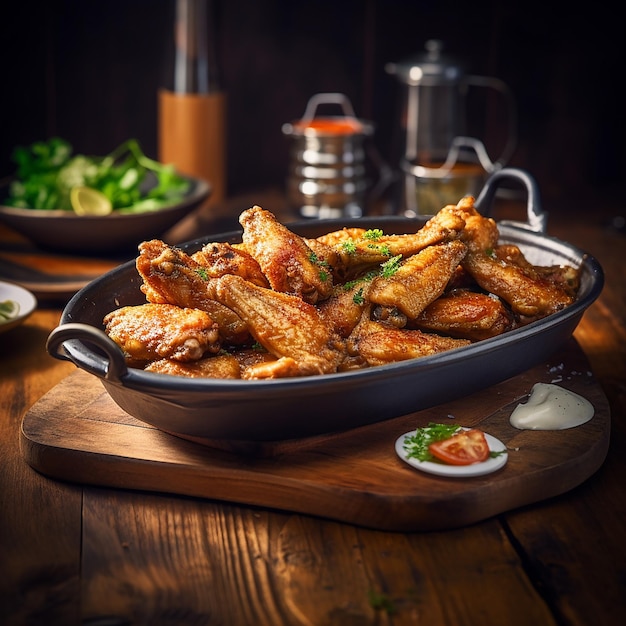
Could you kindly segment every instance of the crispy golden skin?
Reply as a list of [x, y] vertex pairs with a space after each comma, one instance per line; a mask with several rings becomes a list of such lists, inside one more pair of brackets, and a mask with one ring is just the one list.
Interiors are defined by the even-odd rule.
[[196, 308], [207, 312], [218, 327], [221, 335], [226, 342], [240, 345], [249, 340], [249, 334], [245, 323], [230, 309], [210, 297], [207, 288], [212, 279], [207, 274], [205, 269], [184, 252], [159, 240], [150, 240], [139, 245], [140, 253], [136, 260], [136, 267], [144, 282], [141, 289], [149, 302], [174, 304], [184, 308]]
[[431, 303], [424, 310], [412, 323], [411, 327], [440, 334], [477, 341], [496, 336], [514, 328], [514, 318], [510, 310], [505, 307], [499, 298], [489, 295], [466, 290], [458, 290], [442, 296]]
[[165, 374], [190, 378], [241, 379], [241, 370], [237, 359], [232, 355], [217, 355], [204, 358], [191, 362], [181, 362], [170, 359], [162, 359], [149, 363], [144, 369], [149, 372]]
[[292, 358], [298, 368], [290, 368], [291, 376], [295, 370], [300, 375], [324, 374], [336, 371], [338, 364], [343, 357], [343, 343], [324, 321], [316, 307], [296, 296], [256, 286], [235, 275], [226, 275], [215, 280], [210, 286], [214, 298], [237, 313], [243, 319], [254, 338], [269, 352], [280, 358]]
[[357, 227], [345, 227], [342, 229], [337, 231], [333, 231], [319, 237], [314, 240], [327, 246], [333, 249], [341, 249], [344, 243], [349, 242], [356, 242], [362, 240], [368, 229]]
[[580, 285], [580, 273], [574, 268], [570, 266], [533, 266], [524, 256], [519, 247], [511, 244], [503, 244], [497, 246], [494, 250], [494, 256], [499, 259], [507, 263], [512, 263], [535, 273], [549, 282], [555, 284], [561, 289], [573, 300], [578, 292]]
[[269, 287], [269, 282], [263, 273], [259, 264], [249, 253], [226, 242], [206, 243], [202, 249], [191, 255], [192, 259], [206, 270], [208, 277], [215, 278], [227, 274], [233, 274], [238, 275], [254, 284], [264, 287]]
[[356, 280], [349, 284], [336, 286], [331, 297], [319, 304], [318, 309], [323, 319], [330, 329], [341, 337], [347, 338], [359, 322], [364, 308], [368, 302], [368, 295], [372, 284], [371, 279]]
[[455, 240], [450, 242], [429, 246], [420, 252], [411, 256], [390, 277], [380, 276], [374, 279], [368, 296], [371, 302], [388, 307], [395, 307], [411, 319], [416, 317], [434, 300], [441, 295], [466, 252], [466, 247], [461, 241]]
[[330, 296], [333, 285], [332, 273], [326, 259], [317, 257], [302, 238], [277, 221], [274, 215], [258, 206], [255, 206], [241, 213], [239, 221], [243, 228], [242, 240], [246, 250], [257, 260], [271, 287], [276, 291], [297, 296], [310, 303], [315, 303]]
[[106, 315], [103, 320], [105, 331], [111, 339], [121, 347], [128, 361], [133, 362], [146, 362], [157, 359], [166, 358], [178, 361], [189, 361], [196, 360], [208, 353], [216, 353], [221, 347], [217, 326], [206, 312], [190, 308], [181, 308], [173, 305], [148, 303], [143, 305], [122, 307]]
[[496, 253], [498, 236], [497, 226], [493, 220], [480, 215], [473, 205], [473, 199], [469, 197], [457, 205], [457, 209], [464, 218], [466, 225], [461, 238], [468, 245], [468, 252], [460, 265], [472, 276], [482, 289], [498, 296], [507, 302], [515, 313], [527, 320], [537, 319], [561, 310], [573, 302], [573, 296], [560, 285], [543, 276], [530, 263], [520, 263], [519, 256], [516, 262], [498, 257]]
[[346, 363], [352, 362], [352, 368], [357, 367], [375, 366], [427, 356], [450, 350], [471, 344], [469, 340], [446, 337], [414, 330], [399, 329], [393, 326], [370, 320], [369, 306], [364, 312], [361, 320], [347, 341], [347, 352], [348, 356]]

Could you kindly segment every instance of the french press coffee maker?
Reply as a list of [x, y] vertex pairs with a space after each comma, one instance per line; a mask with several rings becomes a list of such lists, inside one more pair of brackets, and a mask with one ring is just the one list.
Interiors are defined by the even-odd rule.
[[[399, 210], [408, 216], [432, 215], [448, 204], [456, 204], [464, 195], [477, 195], [488, 175], [504, 166], [514, 151], [516, 142], [516, 112], [515, 101], [509, 88], [500, 79], [466, 74], [461, 64], [444, 54], [442, 41], [428, 40], [424, 52], [401, 63], [388, 63], [385, 68], [388, 74], [395, 76], [404, 88], [401, 116], [400, 177], [403, 187]], [[507, 106], [509, 126], [504, 147], [500, 156], [492, 161], [483, 142], [479, 138], [467, 136], [467, 96], [471, 87], [485, 87], [494, 89], [502, 95]]]

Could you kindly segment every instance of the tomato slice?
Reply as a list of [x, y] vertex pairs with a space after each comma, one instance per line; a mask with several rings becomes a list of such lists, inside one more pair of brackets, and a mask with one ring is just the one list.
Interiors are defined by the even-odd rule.
[[436, 442], [429, 445], [429, 450], [432, 455], [439, 460], [452, 465], [468, 465], [488, 460], [490, 452], [487, 441], [483, 432], [477, 429], [472, 429], [467, 431], [462, 431], [447, 439]]

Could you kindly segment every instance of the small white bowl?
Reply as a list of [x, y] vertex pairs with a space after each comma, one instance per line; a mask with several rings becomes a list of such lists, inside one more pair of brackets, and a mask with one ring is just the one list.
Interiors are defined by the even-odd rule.
[[11, 300], [16, 302], [19, 308], [17, 315], [5, 321], [0, 318], [0, 333], [5, 332], [21, 324], [37, 308], [37, 302], [36, 298], [31, 292], [16, 284], [0, 281], [0, 302]]

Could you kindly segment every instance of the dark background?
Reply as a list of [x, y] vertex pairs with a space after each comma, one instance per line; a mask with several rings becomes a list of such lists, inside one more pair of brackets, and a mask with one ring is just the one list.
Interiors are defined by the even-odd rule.
[[[625, 170], [623, 108], [624, 41], [623, 22], [600, 1], [583, 8], [550, 9], [551, 2], [395, 0], [218, 0], [215, 5], [217, 22], [217, 47], [224, 86], [228, 94], [228, 187], [231, 194], [284, 184], [288, 161], [288, 139], [280, 132], [283, 123], [300, 117], [310, 96], [319, 92], [344, 92], [351, 100], [358, 116], [376, 123], [375, 142], [383, 158], [393, 161], [401, 86], [384, 71], [384, 65], [421, 51], [427, 38], [442, 38], [448, 51], [462, 58], [472, 73], [500, 78], [513, 90], [519, 110], [518, 146], [509, 164], [529, 170], [537, 179], [548, 210], [589, 209], [601, 198], [610, 198], [623, 205]], [[157, 90], [171, 83], [174, 0], [109, 0], [105, 1], [53, 0], [46, 2], [23, 1], [3, 4], [0, 42], [1, 84], [0, 176], [13, 173], [12, 147], [57, 135], [68, 139], [79, 153], [105, 154], [129, 137], [136, 137], [149, 155], [156, 156]], [[495, 151], [503, 136], [493, 120], [485, 122], [484, 137], [488, 148]]]

